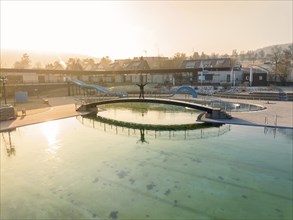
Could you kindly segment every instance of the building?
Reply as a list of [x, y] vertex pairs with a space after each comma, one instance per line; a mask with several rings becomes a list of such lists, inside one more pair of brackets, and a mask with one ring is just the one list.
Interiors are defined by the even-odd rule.
[[265, 71], [265, 70], [258, 68], [242, 68], [243, 73], [242, 78], [242, 82], [245, 84], [252, 86], [267, 86], [268, 84], [268, 72]]
[[234, 85], [238, 85], [241, 84], [242, 80], [242, 74], [241, 65], [238, 64], [236, 65], [233, 59], [229, 58], [219, 58], [215, 59], [210, 59], [190, 60], [186, 60], [182, 62], [181, 68], [184, 69], [196, 69], [198, 72], [197, 78], [196, 80], [202, 84], [224, 84], [229, 83]]
[[241, 65], [236, 65], [232, 59], [228, 58], [219, 58], [217, 59], [193, 60], [184, 60], [180, 68], [158, 69], [150, 69], [147, 61], [143, 59], [135, 60], [130, 60], [116, 61], [116, 67], [110, 70], [101, 69], [91, 70], [59, 70], [37, 69], [15, 69], [1, 68], [1, 75], [6, 75], [8, 80], [7, 87], [7, 91], [10, 96], [19, 91], [28, 91], [30, 95], [35, 93], [34, 91], [46, 88], [54, 88], [67, 86], [67, 79], [77, 79], [90, 84], [95, 84], [105, 86], [132, 84], [143, 82], [153, 83], [158, 85], [173, 86], [188, 85], [192, 86], [209, 85], [226, 85], [237, 86], [243, 83], [252, 86], [268, 86], [268, 76], [267, 72], [258, 68], [253, 68], [251, 73], [250, 68], [242, 68]]
[[[151, 69], [155, 69], [170, 68], [170, 66], [168, 67], [166, 66], [166, 62], [170, 61], [168, 57], [155, 56], [153, 57], [143, 57], [143, 60], [146, 60], [150, 68]], [[142, 58], [140, 57], [134, 57], [134, 60], [138, 60]]]

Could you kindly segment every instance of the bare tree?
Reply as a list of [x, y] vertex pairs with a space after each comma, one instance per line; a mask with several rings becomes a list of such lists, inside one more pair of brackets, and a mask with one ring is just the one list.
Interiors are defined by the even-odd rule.
[[278, 71], [277, 73], [279, 64], [280, 63], [283, 55], [282, 52], [282, 48], [279, 46], [274, 46], [271, 51], [272, 51], [271, 56], [272, 63], [275, 65], [275, 71], [278, 75]]
[[255, 51], [250, 50], [248, 52], [247, 50], [246, 57], [249, 61], [253, 61], [253, 63], [256, 61], [257, 57], [257, 53], [253, 52]]
[[232, 57], [234, 59], [238, 59], [238, 54], [237, 49], [234, 49], [232, 52], [231, 58]]
[[184, 60], [188, 59], [187, 58], [185, 53], [181, 53], [177, 52], [177, 54], [176, 52], [173, 58], [174, 66], [175, 68], [179, 68]]
[[207, 55], [203, 52], [202, 51], [200, 58], [203, 59], [208, 59], [210, 57]]
[[241, 51], [239, 55], [240, 56], [240, 60], [243, 61], [245, 58], [245, 52], [243, 51]]
[[198, 52], [194, 52], [191, 58], [192, 59], [200, 59], [200, 56]]
[[265, 53], [264, 50], [260, 50], [258, 53], [258, 57], [262, 59], [263, 61], [265, 57]]
[[34, 66], [35, 69], [42, 69], [42, 65], [41, 62], [36, 62]]
[[22, 56], [20, 61], [16, 61], [14, 65], [14, 68], [19, 69], [29, 69], [31, 66], [31, 61], [28, 54], [26, 53], [25, 52]]
[[69, 58], [66, 64], [67, 66], [67, 68], [65, 69], [70, 70], [83, 70], [83, 68], [81, 64], [81, 60], [77, 58]]
[[289, 50], [283, 50], [281, 59], [278, 65], [277, 73], [279, 77], [281, 82], [286, 82], [288, 77], [292, 70], [291, 64], [292, 56], [292, 50], [288, 49]]
[[97, 65], [93, 59], [91, 58], [85, 58], [87, 59], [83, 59], [82, 62], [82, 66], [84, 70], [94, 70], [96, 69], [96, 65]]
[[51, 63], [45, 65], [45, 69], [53, 70], [54, 69], [54, 65]]
[[287, 49], [282, 49], [282, 47], [278, 46], [276, 46], [272, 48], [272, 52], [270, 55], [271, 60], [273, 65], [273, 68], [275, 76], [278, 76], [281, 82], [286, 82], [289, 74], [290, 74], [292, 70], [291, 63], [293, 57], [292, 54], [292, 46], [288, 46], [290, 47]]
[[219, 58], [219, 54], [217, 54], [214, 52], [208, 57], [214, 59]]
[[112, 61], [107, 55], [106, 57], [102, 57], [101, 61], [100, 62], [101, 65], [106, 69], [108, 69], [110, 65], [112, 62]]

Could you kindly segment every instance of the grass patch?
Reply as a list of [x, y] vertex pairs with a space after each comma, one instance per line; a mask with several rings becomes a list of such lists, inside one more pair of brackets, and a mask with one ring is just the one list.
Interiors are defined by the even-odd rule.
[[158, 131], [173, 131], [188, 130], [192, 130], [204, 128], [213, 127], [220, 127], [221, 125], [222, 124], [202, 123], [185, 124], [175, 125], [165, 125], [141, 124], [121, 121], [110, 119], [103, 117], [95, 115], [87, 115], [89, 116], [84, 116], [84, 117], [92, 119], [96, 121], [120, 127], [122, 127], [134, 129], [151, 130]]

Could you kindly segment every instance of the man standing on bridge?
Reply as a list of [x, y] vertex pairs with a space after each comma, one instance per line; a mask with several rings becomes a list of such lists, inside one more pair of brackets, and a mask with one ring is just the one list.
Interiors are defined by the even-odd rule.
[[144, 86], [148, 84], [149, 83], [142, 84], [144, 83], [139, 83], [141, 84], [135, 84], [140, 87], [140, 93], [139, 98], [141, 98], [141, 96], [144, 100]]

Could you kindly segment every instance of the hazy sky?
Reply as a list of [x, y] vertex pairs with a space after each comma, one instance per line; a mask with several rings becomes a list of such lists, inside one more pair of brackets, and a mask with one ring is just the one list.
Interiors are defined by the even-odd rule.
[[107, 56], [113, 59], [122, 58], [131, 58], [135, 56], [172, 56], [177, 52], [182, 52], [189, 56], [196, 52], [231, 54], [232, 50], [242, 51], [253, 50], [266, 46], [292, 42], [292, 0], [284, 1], [280, 0], [268, 1], [176, 1], [55, 1], [15, 1], [1, 0], [1, 49], [6, 48], [57, 52], [74, 52], [98, 57]]

